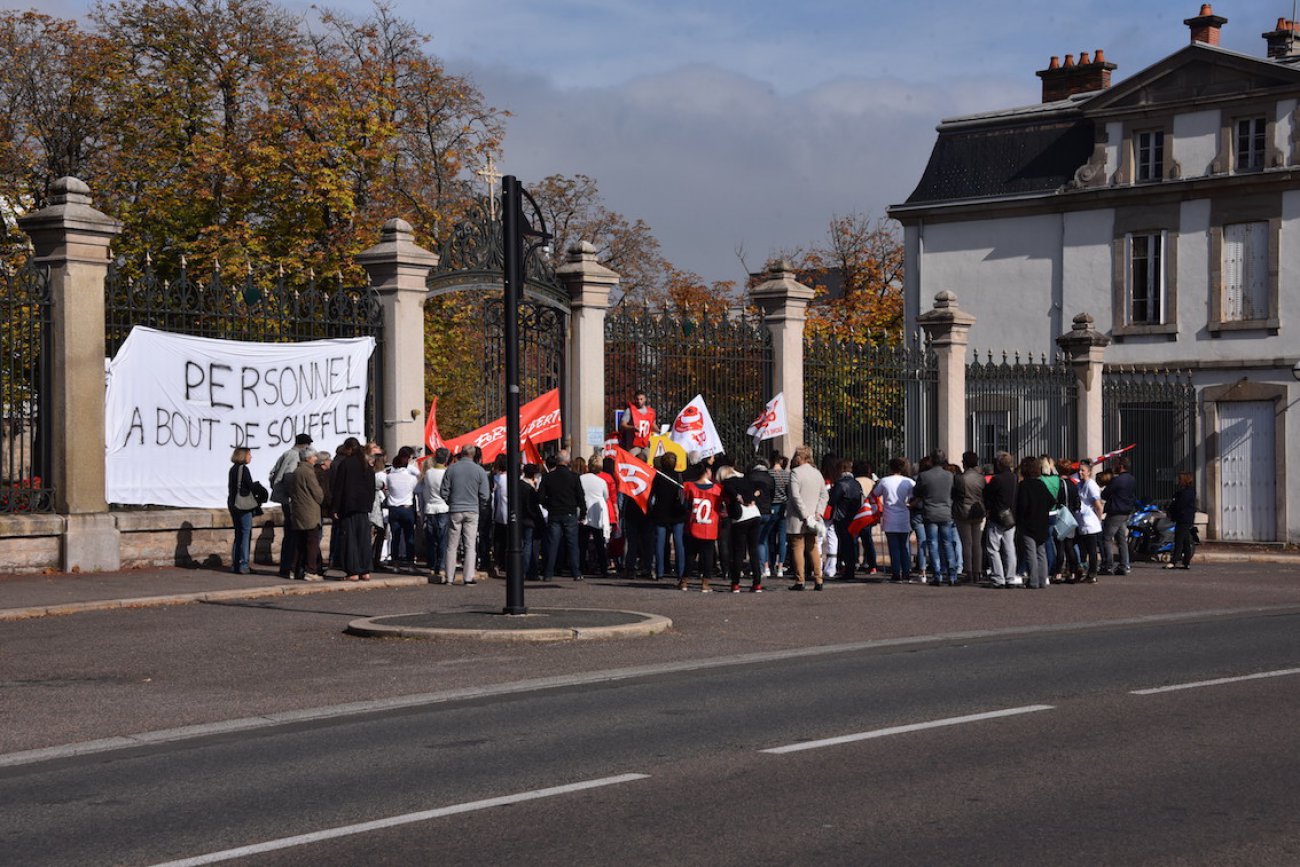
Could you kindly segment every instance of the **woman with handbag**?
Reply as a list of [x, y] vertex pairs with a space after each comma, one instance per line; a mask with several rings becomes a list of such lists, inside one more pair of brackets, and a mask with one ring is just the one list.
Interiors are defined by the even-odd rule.
[[232, 465], [228, 474], [228, 507], [234, 529], [234, 540], [232, 545], [231, 572], [238, 574], [250, 574], [249, 555], [251, 539], [252, 521], [255, 512], [260, 512], [260, 505], [254, 493], [254, 484], [248, 466], [251, 461], [251, 450], [245, 447], [234, 448], [231, 459]]
[[758, 544], [758, 534], [761, 523], [761, 512], [757, 502], [760, 491], [753, 481], [741, 474], [732, 466], [720, 468], [718, 476], [723, 488], [727, 514], [732, 516], [729, 522], [730, 544], [729, 576], [731, 593], [739, 593], [742, 564], [748, 563], [751, 579], [750, 592], [763, 592]]
[[1051, 520], [1050, 513], [1055, 504], [1054, 498], [1042, 477], [1042, 462], [1040, 458], [1027, 457], [1021, 461], [1020, 470], [1022, 479], [1016, 491], [1015, 508], [1015, 524], [1019, 532], [1022, 559], [1028, 587], [1032, 589], [1041, 589], [1047, 586], [1047, 545], [1051, 530]]

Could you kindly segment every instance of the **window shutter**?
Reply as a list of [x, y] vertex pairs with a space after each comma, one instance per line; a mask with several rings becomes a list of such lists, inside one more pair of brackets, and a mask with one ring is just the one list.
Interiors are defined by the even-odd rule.
[[1246, 243], [1245, 239], [1247, 224], [1229, 224], [1223, 228], [1223, 317], [1225, 321], [1236, 321], [1243, 319], [1243, 277]]
[[1267, 283], [1268, 279], [1268, 224], [1261, 222], [1245, 224], [1242, 284], [1242, 319], [1253, 320], [1266, 318], [1268, 307], [1267, 301], [1268, 297]]

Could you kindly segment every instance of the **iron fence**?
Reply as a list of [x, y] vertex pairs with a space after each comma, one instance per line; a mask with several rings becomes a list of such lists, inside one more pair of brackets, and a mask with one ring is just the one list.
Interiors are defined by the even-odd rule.
[[183, 261], [178, 273], [169, 279], [157, 274], [149, 264], [139, 277], [130, 278], [113, 268], [106, 282], [106, 341], [108, 354], [113, 356], [137, 324], [179, 334], [233, 340], [279, 343], [335, 338], [374, 337], [378, 343], [369, 363], [365, 429], [378, 436], [383, 424], [382, 391], [382, 348], [383, 312], [377, 293], [371, 288], [347, 289], [340, 279], [321, 285], [312, 275], [304, 285], [292, 285], [281, 272], [269, 280], [249, 272], [238, 284], [227, 284], [217, 268], [204, 280], [193, 279]]
[[1173, 497], [1178, 472], [1194, 472], [1197, 425], [1197, 403], [1195, 389], [1187, 372], [1175, 371], [1114, 368], [1105, 370], [1103, 376], [1103, 429], [1104, 445], [1107, 450], [1135, 444], [1136, 448], [1126, 453], [1140, 499], [1160, 502]]
[[[526, 299], [519, 301], [518, 326], [518, 357], [519, 383], [523, 403], [553, 389], [559, 389], [562, 407], [565, 399], [565, 352], [567, 332], [567, 315], [563, 310], [551, 305]], [[483, 363], [483, 397], [484, 403], [483, 424], [505, 414], [505, 323], [503, 298], [489, 295], [484, 302], [485, 333]]]
[[47, 270], [26, 262], [18, 266], [0, 265], [0, 514], [48, 513], [54, 511], [54, 490], [51, 483], [52, 433], [48, 420], [51, 396], [50, 343], [52, 337], [50, 288]]
[[745, 433], [771, 396], [772, 349], [769, 331], [760, 319], [742, 316], [696, 319], [663, 312], [613, 312], [605, 322], [606, 386], [606, 422], [612, 431], [614, 412], [626, 406], [636, 390], [643, 390], [657, 411], [660, 424], [670, 423], [677, 412], [698, 394], [703, 396], [728, 455], [740, 466], [751, 462], [755, 453], [752, 438]]
[[1031, 355], [1022, 360], [1018, 352], [1011, 356], [1004, 352], [999, 363], [989, 351], [984, 362], [979, 361], [978, 352], [966, 369], [966, 402], [969, 446], [985, 464], [991, 464], [997, 452], [1006, 451], [1017, 459], [1046, 454], [1056, 458], [1077, 456], [1076, 407], [1077, 403], [1077, 380], [1068, 362], [1062, 357], [1050, 360], [1043, 354], [1036, 362]]
[[892, 457], [916, 459], [931, 451], [937, 442], [937, 362], [935, 352], [917, 337], [912, 345], [901, 343], [896, 335], [869, 335], [862, 343], [808, 336], [804, 349], [804, 438], [817, 457], [832, 454], [853, 460], [870, 460], [880, 473]]

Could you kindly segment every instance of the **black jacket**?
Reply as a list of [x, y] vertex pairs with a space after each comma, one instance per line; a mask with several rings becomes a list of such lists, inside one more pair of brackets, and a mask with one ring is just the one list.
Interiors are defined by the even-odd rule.
[[756, 503], [758, 492], [757, 488], [746, 476], [733, 476], [722, 483], [726, 512], [733, 522], [740, 518], [743, 506]]
[[754, 467], [749, 470], [745, 477], [746, 481], [753, 485], [757, 491], [755, 502], [758, 506], [762, 515], [768, 515], [771, 511], [772, 500], [775, 487], [775, 480], [770, 470], [764, 468]]
[[546, 520], [541, 508], [539, 494], [536, 488], [526, 481], [521, 481], [519, 486], [520, 506], [518, 516], [522, 526], [530, 526], [536, 530], [544, 528], [546, 524]]
[[851, 522], [861, 507], [863, 499], [863, 493], [861, 485], [849, 472], [840, 476], [833, 485], [829, 493], [828, 503], [831, 508], [831, 522]]
[[1105, 514], [1110, 515], [1132, 514], [1136, 507], [1136, 481], [1132, 473], [1126, 471], [1114, 475], [1111, 481], [1102, 492], [1102, 498], [1105, 503]]
[[661, 471], [656, 474], [652, 484], [648, 517], [655, 525], [666, 526], [684, 522], [687, 516], [687, 508], [685, 504], [683, 489], [680, 484], [675, 484], [673, 478], [680, 483], [680, 477], [675, 471], [667, 476]]
[[334, 514], [343, 515], [354, 514], [360, 512], [369, 513], [373, 507], [375, 496], [375, 473], [362, 457], [355, 455], [332, 462], [331, 470], [331, 509]]
[[987, 515], [990, 520], [995, 520], [1003, 508], [1015, 510], [1018, 481], [1013, 470], [1005, 470], [994, 474], [984, 488], [983, 497]]
[[545, 475], [541, 481], [538, 492], [541, 505], [545, 507], [551, 520], [571, 515], [576, 516], [585, 511], [585, 496], [579, 476], [567, 466], [558, 466], [555, 470]]
[[1016, 526], [1019, 532], [1042, 544], [1047, 541], [1050, 523], [1050, 511], [1056, 507], [1055, 499], [1040, 479], [1027, 479], [1019, 485], [1016, 492], [1015, 509]]
[[1190, 525], [1195, 522], [1196, 510], [1196, 493], [1194, 487], [1179, 488], [1170, 502], [1167, 512], [1169, 518], [1177, 524]]

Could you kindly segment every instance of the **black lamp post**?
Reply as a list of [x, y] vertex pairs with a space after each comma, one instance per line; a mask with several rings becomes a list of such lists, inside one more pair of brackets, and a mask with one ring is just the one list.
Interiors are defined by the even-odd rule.
[[[515, 176], [507, 174], [502, 180], [502, 217], [504, 260], [504, 340], [506, 388], [507, 520], [506, 580], [507, 596], [503, 614], [522, 615], [527, 613], [524, 598], [524, 575], [521, 533], [518, 517], [519, 491], [521, 471], [518, 309], [528, 258], [547, 244], [552, 237], [547, 231], [540, 209]], [[528, 220], [523, 207], [525, 200], [530, 204], [537, 228]]]

